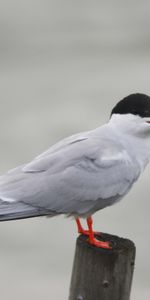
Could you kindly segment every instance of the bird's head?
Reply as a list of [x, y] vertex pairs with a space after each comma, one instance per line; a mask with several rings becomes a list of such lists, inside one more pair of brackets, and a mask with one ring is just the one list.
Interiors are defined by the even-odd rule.
[[131, 134], [139, 135], [145, 137], [149, 136], [150, 138], [150, 97], [147, 95], [139, 93], [135, 93], [137, 94], [132, 94], [124, 98], [123, 100], [119, 101], [113, 109], [111, 113], [110, 123], [111, 123], [121, 131]]

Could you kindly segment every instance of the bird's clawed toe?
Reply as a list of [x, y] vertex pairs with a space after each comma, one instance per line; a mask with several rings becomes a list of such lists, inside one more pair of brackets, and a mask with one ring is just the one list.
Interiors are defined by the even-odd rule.
[[108, 249], [112, 249], [112, 247], [110, 243], [106, 241], [100, 241], [94, 237], [92, 238], [89, 237], [89, 242], [90, 244], [95, 246], [99, 248]]

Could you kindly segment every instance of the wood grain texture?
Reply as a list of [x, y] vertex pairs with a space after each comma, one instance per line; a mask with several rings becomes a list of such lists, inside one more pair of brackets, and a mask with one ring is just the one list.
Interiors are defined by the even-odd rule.
[[76, 249], [73, 268], [70, 289], [70, 293], [69, 300], [129, 300], [133, 273], [134, 268], [135, 254], [135, 246], [132, 241], [103, 233], [101, 239], [106, 241], [108, 240], [112, 242], [113, 247], [111, 250], [107, 250], [95, 247], [89, 244], [86, 236], [82, 235], [78, 237], [76, 245]]

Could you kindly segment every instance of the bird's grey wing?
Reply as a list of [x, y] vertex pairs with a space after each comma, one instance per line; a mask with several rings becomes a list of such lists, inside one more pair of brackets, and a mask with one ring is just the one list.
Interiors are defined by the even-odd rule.
[[[46, 207], [59, 213], [64, 213], [69, 214], [86, 216], [96, 211], [112, 204], [121, 199], [130, 189], [141, 173], [140, 167], [136, 161], [134, 163], [125, 150], [118, 151], [118, 149], [115, 149], [115, 145], [109, 145], [109, 150], [107, 154], [108, 149], [98, 150], [91, 153], [91, 151], [84, 154], [77, 160], [52, 178], [50, 191], [53, 191], [54, 199], [55, 200], [46, 202]], [[88, 143], [85, 144], [88, 148]]]
[[133, 168], [133, 162], [124, 149], [119, 147], [119, 149], [113, 141], [102, 139], [100, 142], [97, 138], [90, 136], [83, 139], [72, 141], [65, 147], [64, 146], [59, 150], [40, 157], [29, 164], [13, 172], [10, 172], [0, 180], [0, 200], [16, 205], [24, 204], [26, 208], [33, 207], [31, 208], [42, 212], [55, 214], [60, 213], [84, 215], [98, 207], [99, 209], [111, 204], [114, 201], [125, 194], [139, 175], [138, 168]]
[[[0, 177], [0, 220], [30, 217], [40, 215], [51, 214], [51, 210], [47, 209], [44, 205], [45, 199], [47, 203], [47, 198], [51, 199], [50, 190], [47, 190], [47, 176], [51, 176], [59, 170], [64, 163], [63, 154], [68, 149], [70, 149], [70, 146], [75, 145], [82, 141], [86, 140], [88, 137], [88, 133], [82, 133], [67, 138], [50, 147], [49, 149], [37, 157], [29, 163], [20, 166], [8, 171], [8, 172]], [[46, 174], [49, 169], [51, 174]], [[57, 212], [52, 212], [53, 214]]]

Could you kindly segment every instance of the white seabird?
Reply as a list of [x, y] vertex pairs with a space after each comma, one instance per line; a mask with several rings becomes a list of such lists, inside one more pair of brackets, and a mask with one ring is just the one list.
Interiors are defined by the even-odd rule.
[[[74, 135], [63, 140], [52, 146], [45, 152], [28, 163], [9, 171], [4, 175], [0, 176], [0, 221], [18, 219], [41, 216], [53, 216], [61, 214], [65, 214], [74, 217], [77, 223], [79, 232], [89, 235], [89, 242], [97, 247], [110, 248], [109, 242], [100, 241], [95, 238], [92, 226], [92, 216], [96, 211], [116, 203], [124, 197], [130, 190], [150, 160], [150, 97], [144, 94], [137, 93], [128, 96], [116, 104], [111, 113], [110, 120], [105, 125], [90, 131]], [[83, 230], [79, 217], [87, 218], [88, 230]]]

